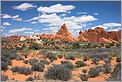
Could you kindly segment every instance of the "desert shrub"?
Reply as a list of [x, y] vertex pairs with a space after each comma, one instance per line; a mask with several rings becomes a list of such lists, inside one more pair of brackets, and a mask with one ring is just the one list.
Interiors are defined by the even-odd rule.
[[56, 57], [61, 58], [62, 58], [62, 55], [59, 55]]
[[87, 81], [88, 80], [88, 76], [86, 74], [82, 74], [81, 76], [80, 74], [80, 79], [83, 81]]
[[110, 59], [106, 58], [105, 57], [104, 61], [107, 65], [108, 64], [111, 62]]
[[8, 63], [7, 62], [3, 62], [2, 60], [1, 65], [1, 70], [7, 70], [8, 68]]
[[73, 42], [72, 48], [75, 49], [79, 49], [80, 48], [80, 44], [75, 42], [74, 44]]
[[111, 46], [112, 45], [108, 43], [106, 44], [105, 45], [106, 48], [110, 48]]
[[49, 62], [46, 60], [40, 60], [40, 63], [43, 63], [45, 66], [45, 64], [49, 65]]
[[99, 60], [100, 59], [95, 57], [91, 59], [95, 65], [96, 64], [97, 64]]
[[61, 64], [65, 66], [64, 67], [70, 70], [73, 70], [74, 67], [72, 63], [68, 61], [61, 61]]
[[31, 68], [27, 67], [21, 67], [15, 66], [14, 68], [13, 66], [11, 70], [14, 72], [17, 72], [21, 74], [25, 74], [26, 75], [31, 74], [32, 70]]
[[87, 61], [87, 57], [83, 57], [83, 61]]
[[98, 69], [97, 71], [95, 68], [90, 68], [90, 70], [88, 72], [89, 77], [94, 77], [99, 75]]
[[33, 64], [32, 66], [32, 70], [35, 71], [43, 72], [45, 67], [43, 63], [36, 63], [38, 64]]
[[19, 56], [15, 59], [20, 60], [24, 60], [24, 58], [20, 56]]
[[78, 67], [86, 66], [86, 64], [82, 61], [78, 61], [75, 63], [77, 68]]
[[54, 65], [54, 66], [49, 68], [48, 70], [44, 75], [45, 78], [47, 79], [60, 80], [66, 81], [70, 79], [71, 78], [71, 74], [70, 70], [69, 70], [63, 65]]
[[103, 72], [107, 74], [110, 73], [111, 73], [112, 68], [111, 67], [109, 64], [104, 64], [103, 67], [104, 71]]
[[27, 81], [31, 81], [36, 80], [34, 78], [30, 77], [29, 77], [25, 80]]
[[88, 43], [87, 46], [87, 48], [92, 48], [93, 46], [93, 44], [92, 43]]
[[88, 71], [85, 69], [83, 69], [82, 72], [85, 73]]
[[28, 64], [29, 61], [27, 60], [22, 61], [26, 64]]
[[106, 80], [111, 81], [121, 81], [121, 63], [118, 63], [115, 67], [113, 72], [112, 73], [111, 77]]
[[15, 53], [17, 52], [9, 52], [9, 59], [12, 60], [17, 58], [18, 56], [19, 55]]
[[54, 57], [50, 58], [50, 62], [53, 62], [54, 60], [58, 60], [57, 59], [54, 55]]
[[28, 62], [31, 66], [32, 65], [38, 63], [38, 60], [34, 58], [33, 59], [29, 59]]
[[121, 58], [117, 57], [116, 60], [116, 62], [121, 62]]
[[64, 58], [67, 58], [65, 59], [71, 60], [75, 60], [75, 57], [71, 55], [68, 56]]
[[5, 81], [8, 80], [8, 76], [2, 73], [1, 76], [1, 81]]
[[48, 51], [45, 50], [45, 51], [40, 52], [42, 53], [44, 57], [49, 58], [51, 62], [52, 62], [57, 59], [52, 52]]
[[103, 66], [96, 66], [95, 69], [99, 72], [103, 72], [104, 70]]
[[36, 50], [40, 49], [38, 44], [36, 43], [31, 43], [29, 48], [35, 50]]
[[25, 48], [22, 46], [18, 46], [17, 45], [16, 50], [23, 50]]

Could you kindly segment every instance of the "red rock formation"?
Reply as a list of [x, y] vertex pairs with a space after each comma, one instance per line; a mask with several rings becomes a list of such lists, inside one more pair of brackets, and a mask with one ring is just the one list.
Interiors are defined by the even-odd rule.
[[84, 42], [82, 41], [95, 42], [105, 42], [109, 43], [114, 42], [120, 42], [121, 38], [121, 31], [112, 31], [106, 32], [103, 28], [99, 27], [98, 27], [94, 29], [89, 29], [82, 32], [81, 30], [79, 33], [78, 40]]
[[61, 38], [64, 39], [67, 41], [75, 42], [76, 40], [68, 30], [65, 23], [61, 26], [61, 29], [55, 34], [63, 37]]
[[66, 24], [63, 24], [60, 29], [55, 35], [47, 34], [43, 34], [39, 37], [43, 38], [54, 39], [58, 39], [68, 41], [75, 42], [76, 40], [68, 30], [66, 26]]
[[68, 30], [66, 24], [63, 24], [60, 29], [55, 35], [47, 34], [42, 34], [41, 37], [42, 38], [54, 39], [58, 39], [72, 42], [78, 41], [83, 42], [104, 42], [108, 43], [115, 42], [120, 42], [121, 38], [121, 31], [112, 31], [106, 32], [103, 28], [99, 27], [94, 28], [96, 29], [89, 29], [84, 31], [80, 31], [79, 34], [78, 38], [74, 38], [70, 32]]

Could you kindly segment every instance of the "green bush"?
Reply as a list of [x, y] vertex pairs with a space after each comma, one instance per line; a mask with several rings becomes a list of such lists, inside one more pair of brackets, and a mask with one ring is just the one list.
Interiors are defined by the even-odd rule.
[[7, 81], [8, 80], [8, 76], [2, 73], [1, 76], [1, 81]]
[[28, 81], [33, 81], [34, 79], [35, 78], [29, 77], [25, 80]]
[[104, 71], [102, 71], [106, 74], [111, 73], [112, 68], [111, 67], [109, 64], [104, 64], [103, 67]]
[[74, 67], [72, 63], [68, 61], [61, 61], [61, 64], [65, 66], [64, 67], [70, 70], [73, 70]]
[[82, 72], [85, 73], [88, 71], [85, 69], [83, 69]]
[[43, 63], [36, 63], [38, 64], [33, 64], [32, 66], [32, 70], [35, 71], [43, 72], [45, 67]]
[[3, 62], [2, 60], [1, 65], [1, 70], [7, 70], [8, 68], [8, 63], [7, 62]]
[[49, 79], [47, 80], [51, 79], [56, 80], [61, 80], [66, 81], [70, 79], [71, 78], [71, 74], [70, 70], [69, 70], [63, 65], [54, 65], [54, 66], [49, 68], [47, 72], [44, 74], [44, 78]]
[[115, 67], [113, 72], [112, 73], [111, 77], [106, 80], [111, 81], [121, 81], [121, 63], [118, 63]]
[[49, 58], [52, 63], [54, 60], [58, 60], [57, 59], [53, 53], [49, 51], [46, 50], [41, 52], [42, 53], [44, 57]]
[[121, 62], [121, 58], [117, 57], [116, 60], [116, 62]]
[[80, 74], [80, 79], [83, 81], [87, 81], [88, 80], [88, 76], [85, 74], [81, 75]]
[[71, 55], [68, 56], [64, 58], [67, 58], [65, 59], [71, 60], [75, 60], [75, 57]]
[[29, 59], [28, 62], [30, 65], [37, 64], [38, 62], [39, 61], [35, 58], [31, 59]]
[[30, 49], [36, 50], [40, 49], [39, 45], [36, 43], [31, 43], [30, 45]]
[[27, 60], [22, 61], [26, 64], [28, 64], [29, 61]]
[[12, 69], [12, 72], [18, 72], [18, 73], [27, 75], [31, 74], [32, 70], [31, 68], [27, 67], [22, 67], [14, 66], [16, 67], [12, 67], [11, 71]]
[[88, 72], [89, 77], [91, 78], [99, 75], [99, 71], [94, 68], [90, 68], [90, 70]]
[[59, 55], [56, 57], [61, 58], [62, 58], [62, 55]]
[[79, 49], [80, 48], [80, 44], [75, 42], [74, 44], [73, 42], [72, 48], [75, 49]]
[[43, 63], [45, 66], [45, 64], [49, 65], [49, 62], [46, 60], [40, 60], [40, 63]]
[[82, 61], [78, 61], [75, 63], [77, 68], [78, 67], [86, 66], [86, 64]]

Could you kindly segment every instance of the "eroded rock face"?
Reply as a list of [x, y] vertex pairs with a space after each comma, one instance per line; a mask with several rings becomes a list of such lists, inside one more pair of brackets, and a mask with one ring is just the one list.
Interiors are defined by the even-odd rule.
[[68, 41], [75, 42], [76, 40], [68, 30], [66, 24], [64, 23], [61, 27], [61, 29], [56, 33], [57, 34], [55, 35], [62, 36], [62, 38]]
[[82, 41], [93, 42], [104, 42], [109, 43], [116, 42], [120, 42], [121, 38], [121, 31], [112, 31], [106, 32], [103, 28], [99, 27], [98, 27], [94, 29], [87, 29], [89, 30], [81, 31], [79, 32], [78, 41]]
[[63, 24], [60, 29], [57, 33], [53, 35], [49, 34], [43, 34], [39, 37], [43, 38], [54, 39], [58, 39], [68, 41], [75, 42], [76, 40], [68, 30], [66, 24]]

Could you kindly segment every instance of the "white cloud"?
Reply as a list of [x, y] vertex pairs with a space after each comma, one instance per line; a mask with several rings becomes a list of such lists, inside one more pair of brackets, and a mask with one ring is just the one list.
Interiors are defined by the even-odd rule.
[[[67, 16], [62, 17], [60, 14], [59, 16], [55, 13], [49, 14], [43, 13], [43, 14], [36, 17], [34, 17], [31, 19], [25, 21], [29, 21], [31, 24], [31, 21], [39, 21], [37, 22], [44, 24], [45, 22], [48, 27], [49, 25], [49, 29], [47, 29], [51, 31], [49, 32], [55, 33], [59, 30], [61, 25], [64, 23], [66, 23], [67, 26], [69, 31], [73, 33], [75, 36], [76, 32], [76, 28], [78, 30], [86, 26], [86, 24], [84, 24], [84, 23], [92, 21], [98, 20], [98, 19], [90, 15], [84, 15], [76, 17], [77, 16], [65, 17]], [[43, 30], [46, 31], [48, 30]]]
[[90, 15], [83, 15], [79, 17], [72, 16], [70, 17], [65, 17], [64, 20], [69, 20], [77, 23], [81, 23], [86, 22], [98, 20], [98, 19]]
[[33, 19], [25, 20], [25, 22], [29, 21], [38, 20], [39, 18], [39, 16], [35, 17], [31, 18]]
[[14, 18], [16, 19], [12, 19], [18, 21], [22, 21], [22, 18]]
[[66, 17], [66, 13], [62, 14], [59, 16], [63, 17]]
[[2, 14], [2, 17], [0, 18], [6, 18], [4, 19], [8, 18], [11, 18], [11, 16], [7, 14]]
[[8, 22], [4, 22], [3, 25], [5, 26], [7, 26], [12, 25]]
[[29, 30], [33, 30], [30, 28], [23, 27], [25, 28], [17, 29], [13, 29], [9, 30], [9, 33], [15, 33], [24, 31]]
[[41, 30], [51, 30], [48, 28], [44, 28]]
[[[97, 26], [91, 28], [93, 29], [97, 27], [101, 27], [105, 29], [106, 31], [108, 28], [109, 32], [111, 30], [119, 30], [121, 28], [121, 24], [120, 23], [116, 23], [112, 22], [114, 23], [105, 23], [101, 25], [97, 25]], [[113, 28], [116, 27], [118, 28]]]
[[22, 4], [21, 4], [17, 6], [13, 6], [13, 8], [18, 10], [25, 11], [29, 9], [37, 7], [38, 6], [34, 6], [33, 4], [28, 3], [24, 3]]
[[16, 15], [11, 17], [14, 19], [15, 19], [19, 17], [19, 15]]
[[19, 15], [11, 16], [13, 15], [4, 14], [3, 13], [1, 18], [7, 19], [10, 18], [13, 20], [20, 21], [22, 21], [22, 18], [19, 17]]
[[98, 13], [94, 13], [94, 15], [100, 15]]
[[66, 12], [70, 10], [72, 10], [76, 7], [72, 5], [64, 5], [60, 4], [56, 4], [48, 7], [44, 7], [40, 6], [40, 7], [36, 9], [40, 12], [49, 13], [55, 13], [62, 12]]
[[23, 32], [26, 34], [34, 34], [34, 32]]
[[38, 30], [34, 30], [34, 32], [40, 31]]
[[31, 23], [31, 24], [35, 24], [38, 23], [34, 21], [32, 22]]
[[115, 22], [111, 23], [104, 23], [103, 26], [106, 27], [120, 27], [122, 25], [118, 23], [113, 23]]
[[115, 29], [110, 29], [107, 31], [118, 31], [122, 29], [119, 29], [115, 28], [117, 29], [113, 28]]

